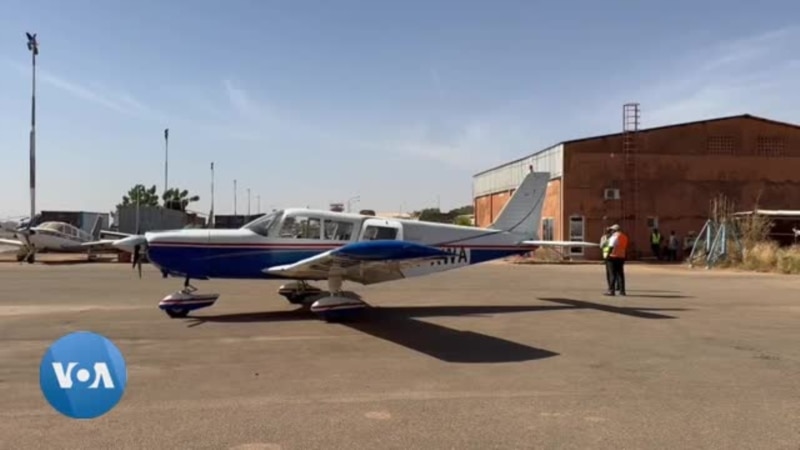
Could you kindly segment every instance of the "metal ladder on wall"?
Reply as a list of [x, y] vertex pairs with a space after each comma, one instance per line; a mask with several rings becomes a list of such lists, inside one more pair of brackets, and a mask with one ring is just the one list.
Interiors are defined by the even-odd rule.
[[639, 181], [637, 164], [638, 136], [640, 121], [640, 109], [638, 103], [628, 103], [623, 106], [623, 121], [622, 150], [624, 161], [624, 176], [621, 200], [621, 222], [630, 239], [629, 255], [630, 259], [638, 259], [641, 253], [637, 242], [638, 234], [637, 226], [639, 221], [638, 213]]

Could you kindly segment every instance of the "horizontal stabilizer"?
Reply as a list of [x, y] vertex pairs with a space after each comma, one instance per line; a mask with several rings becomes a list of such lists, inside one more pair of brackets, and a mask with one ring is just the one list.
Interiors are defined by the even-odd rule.
[[574, 241], [557, 241], [535, 240], [527, 240], [520, 243], [526, 245], [544, 247], [599, 247], [599, 244], [590, 242]]
[[429, 246], [407, 241], [377, 240], [358, 242], [319, 254], [291, 264], [271, 267], [264, 269], [264, 273], [291, 278], [320, 280], [339, 275], [345, 280], [353, 281], [365, 284], [370, 284], [404, 278], [402, 271], [428, 261], [451, 256], [448, 252]]

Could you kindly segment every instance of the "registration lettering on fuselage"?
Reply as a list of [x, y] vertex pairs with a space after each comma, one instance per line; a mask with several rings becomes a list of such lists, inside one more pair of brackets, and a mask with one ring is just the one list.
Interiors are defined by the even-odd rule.
[[451, 254], [449, 256], [431, 262], [431, 265], [453, 265], [470, 264], [470, 250], [464, 247], [444, 247], [440, 249]]

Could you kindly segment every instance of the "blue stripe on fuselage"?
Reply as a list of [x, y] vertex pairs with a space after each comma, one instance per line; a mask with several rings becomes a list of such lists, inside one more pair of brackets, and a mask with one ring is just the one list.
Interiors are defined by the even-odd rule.
[[[259, 279], [282, 278], [262, 273], [265, 268], [281, 265], [290, 264], [330, 250], [331, 248], [320, 247], [316, 248], [280, 248], [237, 246], [221, 246], [183, 245], [177, 246], [152, 244], [148, 250], [148, 257], [154, 265], [175, 275], [188, 276], [194, 279], [219, 278], [236, 279]], [[519, 249], [507, 247], [498, 249], [494, 248], [471, 248], [470, 264], [476, 264], [528, 252], [531, 249]]]

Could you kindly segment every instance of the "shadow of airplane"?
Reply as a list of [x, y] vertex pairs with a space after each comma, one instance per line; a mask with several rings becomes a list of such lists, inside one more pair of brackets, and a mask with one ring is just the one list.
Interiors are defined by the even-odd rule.
[[[432, 306], [374, 307], [364, 310], [357, 320], [340, 323], [352, 329], [396, 344], [446, 362], [457, 363], [492, 363], [519, 362], [543, 359], [560, 355], [554, 352], [475, 332], [457, 330], [418, 319], [434, 317], [482, 316], [520, 312], [537, 312], [582, 309], [592, 309], [646, 319], [662, 319], [675, 317], [652, 313], [646, 311], [682, 311], [675, 308], [649, 308], [615, 307], [591, 302], [557, 298], [543, 298], [542, 300], [556, 303], [560, 305]], [[300, 308], [294, 310], [195, 316], [188, 317], [190, 328], [207, 322], [226, 323], [279, 322], [319, 320], [305, 309]]]
[[677, 317], [668, 315], [655, 313], [650, 311], [686, 311], [686, 308], [664, 308], [624, 307], [579, 300], [563, 298], [539, 298], [539, 300], [556, 303], [570, 307], [574, 309], [591, 309], [644, 319], [674, 319]]

